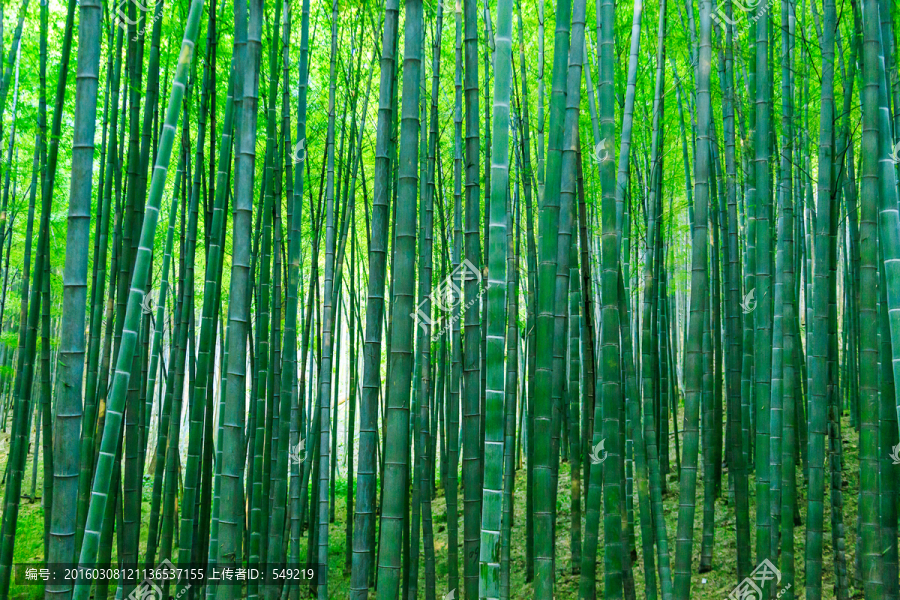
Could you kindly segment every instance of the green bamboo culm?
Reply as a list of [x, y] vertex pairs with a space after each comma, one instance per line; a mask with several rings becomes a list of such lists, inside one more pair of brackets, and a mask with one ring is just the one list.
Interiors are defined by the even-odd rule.
[[[122, 339], [107, 405], [106, 415], [83, 541], [79, 559], [80, 565], [92, 565], [96, 563], [102, 524], [112, 480], [112, 475], [121, 429], [124, 404], [137, 338], [137, 329], [142, 313], [141, 306], [144, 299], [159, 211], [173, 145], [203, 7], [203, 0], [192, 0], [162, 130], [147, 203], [124, 322]], [[73, 600], [88, 600], [91, 585], [90, 581], [78, 580], [73, 591]]]
[[[782, 253], [783, 257], [783, 381], [782, 385], [783, 429], [781, 450], [782, 454], [782, 482], [781, 531], [782, 541], [781, 556], [782, 586], [785, 591], [783, 600], [793, 600], [796, 595], [794, 590], [795, 582], [794, 517], [797, 501], [795, 450], [797, 437], [796, 408], [800, 390], [795, 387], [798, 372], [795, 362], [799, 340], [795, 334], [795, 310], [796, 306], [794, 260], [794, 209], [792, 164], [791, 159], [795, 147], [792, 132], [793, 106], [793, 75], [791, 71], [793, 52], [795, 22], [791, 0], [782, 0], [781, 16], [782, 22], [782, 129], [784, 140], [781, 160], [782, 186], [782, 230], [779, 235], [779, 244], [783, 243]], [[736, 445], [732, 445], [732, 457], [739, 462], [743, 460]]]
[[[183, 256], [180, 275], [182, 282], [175, 322], [174, 343], [175, 352], [169, 372], [174, 371], [174, 383], [171, 387], [171, 409], [165, 457], [164, 493], [162, 515], [175, 515], [177, 501], [178, 481], [180, 477], [180, 462], [179, 449], [181, 445], [183, 394], [185, 382], [188, 376], [187, 369], [187, 355], [189, 323], [193, 316], [196, 244], [198, 221], [198, 195], [190, 196], [187, 192], [187, 176], [184, 176], [185, 185], [181, 192], [185, 193], [182, 218], [187, 217], [186, 229], [184, 233]], [[159, 556], [160, 560], [172, 560], [176, 523], [175, 518], [163, 518], [162, 523]], [[160, 586], [166, 595], [171, 582], [163, 580]], [[187, 149], [183, 147], [184, 159], [184, 168], [187, 164]]]
[[[301, 248], [300, 243], [300, 232], [302, 225], [302, 199], [303, 181], [302, 172], [306, 149], [301, 157], [291, 146], [289, 104], [289, 58], [291, 15], [290, 3], [285, 1], [284, 11], [283, 54], [282, 61], [285, 81], [282, 108], [285, 115], [283, 124], [284, 170], [287, 183], [286, 197], [290, 208], [286, 277], [287, 282], [284, 323], [284, 337], [282, 354], [279, 420], [280, 429], [278, 441], [279, 448], [274, 487], [275, 506], [270, 518], [275, 531], [269, 540], [268, 559], [276, 564], [284, 557], [283, 546], [285, 535], [285, 514], [287, 503], [288, 469], [289, 455], [289, 449], [299, 447], [299, 435], [294, 438], [294, 418], [297, 407], [297, 322]], [[267, 599], [274, 600], [280, 591], [277, 585], [269, 585], [266, 590]], [[299, 109], [301, 113], [300, 122], [305, 123], [305, 98], [303, 98]], [[297, 187], [300, 192], [298, 196], [294, 191]], [[298, 132], [298, 145], [302, 138]], [[291, 182], [292, 174], [297, 178]], [[291, 476], [292, 485], [296, 478]]]
[[[569, 365], [566, 385], [565, 400], [569, 414], [567, 427], [569, 442], [567, 449], [571, 472], [576, 475], [570, 478], [570, 509], [573, 517], [570, 529], [571, 559], [573, 573], [578, 573], [580, 569], [582, 543], [581, 521], [582, 487], [581, 465], [583, 446], [581, 442], [581, 406], [583, 390], [580, 385], [582, 365], [580, 344], [582, 332], [581, 305], [581, 285], [578, 258], [579, 243], [570, 243], [569, 270], [570, 287], [568, 297], [567, 333], [568, 337], [567, 360]], [[583, 171], [581, 167], [581, 151], [579, 143], [577, 162], [577, 191], [581, 200], [583, 197]]]
[[[665, 35], [668, 3], [664, 1], [660, 6], [657, 48], [657, 72], [653, 118], [653, 135], [651, 139], [651, 181], [648, 221], [648, 243], [644, 271], [645, 292], [643, 305], [641, 350], [646, 354], [642, 359], [643, 438], [647, 456], [651, 509], [657, 548], [661, 593], [663, 600], [669, 600], [673, 593], [667, 531], [663, 513], [661, 459], [662, 452], [658, 442], [658, 432], [663, 423], [657, 421], [654, 406], [654, 395], [663, 391], [656, 386], [659, 369], [654, 363], [657, 358], [651, 336], [653, 332], [652, 323], [653, 300], [662, 284], [660, 273], [665, 268], [664, 261], [659, 251], [663, 234], [661, 182], [662, 170], [662, 128], [664, 108], [664, 95]], [[635, 430], [641, 430], [641, 424], [635, 424]], [[619, 293], [625, 292], [620, 286]]]
[[[77, 495], [75, 544], [73, 558], [79, 554], [87, 515], [94, 464], [94, 445], [99, 397], [99, 371], [101, 336], [101, 324], [106, 303], [104, 299], [107, 268], [107, 256], [109, 249], [109, 232], [112, 203], [112, 189], [115, 166], [118, 156], [117, 152], [119, 95], [121, 68], [121, 60], [117, 60], [108, 73], [111, 77], [109, 102], [112, 106], [110, 113], [111, 126], [103, 180], [100, 237], [94, 262], [97, 266], [96, 285], [92, 287], [92, 296], [96, 294], [97, 302], [92, 302], [91, 329], [87, 362], [87, 371], [80, 453], [81, 459]], [[122, 30], [116, 27], [116, 47], [120, 47], [122, 40]], [[110, 290], [114, 287], [114, 270], [110, 269]], [[151, 373], [150, 377], [155, 383], [155, 375]]]
[[[552, 352], [536, 352], [534, 396], [528, 400], [534, 403], [534, 429], [533, 468], [534, 552], [535, 600], [550, 600], [553, 596], [555, 576], [554, 567], [555, 530], [553, 519], [555, 512], [551, 490], [554, 481], [550, 435], [535, 435], [536, 431], [550, 432], [553, 409], [552, 404]], [[557, 4], [551, 91], [549, 128], [550, 132], [543, 194], [540, 198], [539, 227], [540, 232], [557, 232], [559, 223], [560, 211], [561, 168], [565, 114], [566, 86], [569, 58], [569, 31], [572, 9], [572, 0], [560, 0]], [[540, 348], [551, 348], [553, 343], [555, 286], [557, 271], [558, 237], [546, 233], [539, 236], [535, 338], [535, 345]]]
[[562, 137], [562, 155], [560, 165], [560, 177], [559, 216], [557, 234], [556, 278], [553, 286], [553, 316], [551, 386], [551, 447], [551, 474], [553, 539], [556, 535], [558, 486], [562, 450], [566, 445], [567, 429], [565, 425], [566, 414], [563, 398], [565, 384], [567, 335], [566, 330], [567, 303], [570, 271], [569, 266], [575, 221], [577, 181], [578, 130], [577, 126], [580, 108], [580, 85], [584, 55], [585, 3], [575, 2], [572, 15], [571, 30], [571, 41], [566, 80], [565, 120]]
[[[263, 514], [264, 479], [268, 480], [264, 473], [264, 455], [271, 433], [272, 416], [267, 417], [267, 406], [272, 407], [267, 397], [270, 390], [269, 373], [271, 302], [271, 265], [273, 241], [272, 228], [272, 184], [271, 180], [274, 145], [272, 130], [274, 126], [274, 109], [263, 113], [269, 115], [266, 127], [266, 148], [264, 156], [260, 206], [257, 223], [261, 223], [258, 242], [258, 251], [255, 256], [258, 274], [254, 283], [256, 302], [255, 334], [256, 338], [253, 354], [254, 360], [252, 364], [254, 381], [251, 396], [251, 412], [254, 418], [252, 438], [249, 447], [248, 465], [253, 465], [247, 480], [250, 502], [248, 565], [259, 568], [261, 560], [261, 554], [268, 546], [261, 543], [263, 525], [268, 523]], [[267, 94], [268, 105], [273, 108], [278, 84], [276, 64], [274, 60], [269, 60], [269, 90]], [[259, 582], [248, 581], [246, 592], [248, 600], [258, 599]], [[265, 500], [268, 509], [268, 496]], [[277, 32], [273, 37], [277, 39]]]
[[[416, 443], [416, 477], [420, 506], [425, 564], [425, 600], [436, 600], [434, 531], [432, 501], [431, 469], [436, 457], [432, 451], [432, 441], [437, 433], [437, 422], [430, 418], [432, 399], [437, 403], [432, 382], [432, 339], [438, 336], [428, 321], [417, 332], [418, 371], [416, 378], [418, 387], [416, 391], [417, 413], [414, 417], [418, 431]], [[425, 184], [422, 188], [420, 215], [420, 237], [418, 293], [419, 297], [419, 310], [430, 316], [431, 312], [431, 294], [433, 274], [434, 234], [434, 204], [441, 210], [441, 197], [435, 199], [439, 191], [435, 183], [438, 157], [438, 99], [440, 79], [440, 53], [442, 38], [443, 4], [438, 4], [436, 27], [432, 45], [432, 77], [427, 150], [425, 154]], [[425, 132], [425, 121], [421, 125], [423, 136]], [[423, 67], [422, 76], [426, 73]]]
[[[245, 438], [244, 433], [248, 329], [250, 317], [251, 245], [252, 212], [256, 158], [256, 142], [262, 19], [262, 0], [254, 0], [249, 4], [242, 0], [235, 5], [235, 52], [236, 56], [235, 101], [236, 156], [235, 163], [233, 211], [233, 245], [228, 317], [228, 357], [225, 387], [225, 404], [220, 418], [223, 426], [221, 489], [217, 563], [227, 565], [242, 564], [244, 553], [243, 543], [245, 502], [244, 487]], [[237, 585], [219, 585], [216, 590], [219, 600], [230, 600], [240, 593]]]
[[[602, 192], [601, 244], [603, 249], [600, 281], [602, 302], [600, 312], [599, 384], [601, 392], [593, 408], [593, 429], [590, 433], [590, 446], [607, 452], [604, 462], [590, 465], [588, 473], [585, 536], [578, 598], [587, 599], [595, 597], [597, 585], [596, 569], [599, 526], [602, 508], [606, 547], [604, 553], [604, 595], [621, 599], [624, 592], [624, 570], [623, 529], [621, 505], [625, 495], [622, 485], [624, 457], [620, 451], [625, 442], [620, 433], [620, 406], [623, 401], [620, 382], [621, 349], [619, 343], [620, 316], [618, 283], [620, 234], [616, 208], [616, 165], [613, 148], [615, 137], [612, 55], [614, 51], [612, 25], [614, 18], [612, 2], [601, 2], [597, 13], [598, 47], [600, 70], [598, 85], [599, 109], [599, 124], [594, 123], [595, 142], [593, 154], [598, 161]], [[593, 94], [589, 73], [587, 73], [589, 100], [593, 106]], [[627, 137], [623, 137], [623, 154], [628, 154]], [[573, 54], [576, 41], [573, 34]]]
[[[219, 276], [223, 263], [223, 252], [225, 229], [225, 198], [228, 187], [225, 181], [217, 181], [213, 212], [211, 242], [207, 252], [204, 282], [203, 302], [195, 379], [192, 393], [187, 461], [185, 467], [184, 485], [180, 511], [178, 564], [186, 568], [191, 561], [191, 553], [193, 545], [195, 504], [200, 482], [200, 456], [207, 397], [208, 382], [215, 336], [215, 312], [218, 306], [221, 289], [221, 280]], [[231, 162], [231, 133], [233, 109], [233, 102], [227, 102], [225, 120], [220, 147], [221, 156], [220, 161]], [[206, 128], [205, 109], [209, 101], [210, 74], [208, 65], [204, 65], [199, 130], [199, 139], [203, 139]], [[194, 180], [191, 193], [192, 201], [200, 195], [200, 177], [203, 164], [202, 145], [197, 143]], [[181, 595], [186, 581], [180, 581], [175, 595]], [[229, 69], [229, 93], [233, 82], [232, 69]]]
[[[900, 368], [900, 325], [897, 318], [900, 313], [900, 248], [896, 168], [891, 156], [894, 142], [891, 138], [889, 104], [884, 57], [894, 52], [890, 26], [885, 30], [885, 13], [881, 13], [882, 30], [880, 38], [873, 22], [879, 10], [887, 12], [884, 3], [863, 2], [863, 14], [865, 75], [877, 76], [878, 88], [877, 105], [878, 209], [878, 245], [883, 261], [882, 279], [879, 284], [881, 308], [880, 334], [882, 339], [881, 369], [893, 369], [893, 381], [881, 371], [881, 403], [894, 404], [900, 415], [900, 388], [897, 384]], [[881, 491], [881, 518], [890, 524], [881, 531], [876, 554], [870, 562], [874, 567], [882, 566], [881, 579], [884, 585], [883, 593], [886, 598], [896, 598], [896, 568], [897, 545], [891, 536], [891, 528], [896, 533], [896, 509], [892, 508], [889, 492]], [[891, 465], [884, 457], [896, 436], [896, 427], [881, 421], [879, 436], [885, 443], [875, 443], [875, 461], [880, 455], [884, 464]], [[870, 79], [866, 79], [865, 93], [870, 94]], [[881, 475], [883, 481], [891, 477], [889, 471]], [[863, 200], [863, 206], [872, 200], [871, 195]], [[877, 564], [878, 554], [883, 559], [883, 565]], [[885, 321], [889, 321], [889, 332], [884, 326]], [[860, 340], [862, 340], [862, 324], [860, 324]], [[893, 402], [889, 397], [893, 386]], [[873, 110], [871, 104], [863, 109]], [[881, 483], [884, 489], [891, 484]], [[872, 513], [877, 516], [878, 508]]]
[[771, 100], [769, 69], [769, 10], [759, 10], [757, 14], [755, 48], [756, 68], [756, 85], [755, 104], [757, 108], [753, 159], [755, 178], [755, 254], [755, 292], [758, 309], [753, 311], [754, 328], [753, 347], [754, 382], [756, 429], [754, 448], [757, 508], [756, 515], [756, 563], [769, 558], [773, 526], [770, 504], [775, 492], [770, 490], [778, 483], [770, 461], [770, 436], [774, 436], [779, 403], [772, 402], [771, 390], [773, 337], [772, 326], [773, 289], [772, 256], [772, 223], [774, 215], [770, 182], [770, 112], [768, 107]]
[[[720, 74], [724, 76], [724, 100], [723, 135], [725, 139], [725, 182], [727, 206], [726, 277], [726, 330], [728, 342], [726, 357], [726, 380], [728, 423], [732, 451], [730, 457], [729, 470], [733, 481], [735, 501], [737, 553], [737, 580], [741, 580], [750, 573], [750, 539], [749, 486], [742, 436], [741, 358], [742, 314], [740, 310], [741, 270], [739, 252], [735, 141], [734, 76], [733, 57], [734, 35], [730, 26], [726, 33], [726, 44]], [[724, 6], [725, 14], [729, 19], [733, 13], [731, 1], [726, 0]]]
[[[335, 311], [334, 302], [335, 258], [335, 107], [336, 67], [338, 21], [338, 0], [332, 0], [331, 52], [329, 85], [328, 124], [326, 148], [328, 170], [325, 190], [326, 198], [326, 251], [324, 275], [322, 320], [321, 365], [319, 379], [319, 412], [320, 416], [319, 431], [312, 434], [319, 438], [318, 497], [318, 522], [312, 526], [317, 528], [318, 547], [317, 552], [317, 567], [324, 572], [328, 565], [329, 494], [330, 464], [331, 408], [332, 366], [334, 347], [334, 331]], [[322, 577], [318, 579], [317, 592], [319, 600], [327, 600], [327, 577]]]
[[[508, 226], [507, 231], [508, 244], [507, 255], [507, 324], [506, 343], [509, 350], [506, 368], [504, 468], [501, 533], [501, 555], [500, 596], [502, 600], [510, 599], [510, 586], [512, 517], [514, 513], [513, 493], [516, 464], [516, 421], [519, 390], [519, 364], [518, 278], [521, 215], [518, 178], [514, 178], [513, 190], [511, 200], [512, 205], [507, 212]], [[519, 122], [516, 118], [513, 122], [513, 143], [517, 175], [522, 173], [516, 136]]]
[[490, 232], [488, 254], [487, 310], [486, 377], [484, 470], [479, 570], [479, 598], [500, 599], [500, 537], [502, 505], [504, 440], [504, 358], [507, 303], [506, 305], [507, 205], [509, 169], [510, 94], [512, 70], [512, 16], [513, 0], [499, 0], [497, 8], [497, 26], [494, 37], [495, 47], [495, 68], [492, 121], [494, 126], [491, 156]]
[[380, 391], [382, 330], [384, 311], [384, 294], [387, 259], [388, 210], [390, 187], [390, 160], [389, 155], [393, 88], [396, 84], [394, 76], [395, 49], [394, 45], [399, 19], [399, 8], [397, 0], [387, 0], [385, 7], [384, 29], [381, 54], [373, 200], [368, 252], [369, 272], [365, 320], [365, 345], [363, 353], [362, 394], [360, 400], [360, 429], [357, 480], [350, 596], [352, 600], [363, 600], [368, 597], [369, 578], [374, 560], [369, 541], [375, 537], [375, 518], [377, 414]]
[[479, 299], [483, 289], [473, 271], [482, 272], [480, 232], [482, 208], [479, 170], [481, 151], [479, 104], [478, 33], [477, 0], [463, 0], [464, 42], [465, 150], [465, 186], [464, 257], [460, 272], [466, 274], [464, 292], [462, 348], [463, 389], [462, 460], [464, 526], [463, 531], [463, 585], [466, 598], [476, 598], [478, 593], [482, 492], [482, 432], [481, 324], [478, 311], [482, 304]]
[[829, 237], [832, 230], [832, 190], [833, 130], [834, 26], [836, 14], [834, 0], [824, 0], [823, 14], [821, 114], [820, 119], [816, 219], [816, 233], [812, 240], [814, 265], [811, 303], [812, 315], [807, 363], [808, 367], [808, 433], [809, 479], [807, 501], [805, 580], [808, 600], [820, 600], [822, 596], [824, 503], [826, 441], [828, 430], [828, 361], [829, 281], [830, 271], [828, 263]]
[[[460, 370], [462, 366], [460, 324], [461, 309], [457, 301], [451, 312], [450, 351], [451, 362], [447, 408], [447, 447], [449, 475], [446, 496], [448, 523], [448, 577], [447, 588], [449, 594], [459, 588], [459, 530], [458, 483], [460, 442], [459, 427], [461, 376]], [[454, 132], [453, 182], [453, 233], [450, 257], [452, 272], [456, 272], [459, 267], [462, 254], [462, 170], [463, 158], [462, 123], [463, 48], [462, 39], [462, 0], [456, 0], [455, 9]], [[375, 326], [381, 330], [380, 323]]]
[[[622, 540], [623, 527], [621, 505], [626, 495], [620, 484], [626, 457], [620, 455], [620, 449], [625, 447], [625, 440], [621, 438], [621, 422], [623, 399], [620, 382], [621, 350], [618, 337], [620, 326], [618, 308], [619, 237], [615, 209], [616, 164], [612, 152], [608, 152], [599, 167], [602, 190], [602, 263], [601, 285], [602, 291], [600, 364], [602, 387], [601, 402], [595, 403], [599, 407], [602, 403], [602, 413], [595, 408], [593, 446], [604, 438], [609, 448], [610, 458], [597, 475], [603, 477], [604, 571], [604, 596], [613, 599], [622, 598], [629, 569], [630, 553], [627, 541]], [[614, 1], [604, 0], [600, 4], [600, 13], [597, 18], [600, 73], [598, 79], [598, 101], [600, 116], [601, 136], [612, 144], [615, 139], [615, 91], [614, 68], [615, 42], [613, 30], [615, 25]], [[602, 422], [602, 436], [597, 428]]]
[[[93, 183], [94, 149], [100, 60], [101, 20], [99, 1], [80, 3], [79, 36], [76, 81], [76, 98], [68, 214], [68, 220], [63, 287], [63, 308], [58, 366], [59, 391], [56, 403], [53, 442], [53, 490], [49, 548], [46, 561], [50, 563], [66, 563], [75, 556], [76, 513], [80, 464], [80, 433], [82, 416], [88, 257], [90, 245], [91, 204]], [[46, 596], [66, 600], [71, 596], [71, 582], [67, 581], [58, 586], [48, 586]]]
[[690, 314], [684, 358], [685, 397], [683, 442], [679, 494], [679, 506], [674, 573], [674, 597], [689, 598], [690, 592], [694, 517], [696, 509], [695, 500], [699, 446], [699, 414], [703, 372], [703, 358], [701, 348], [708, 297], [708, 230], [707, 219], [709, 202], [710, 156], [709, 148], [711, 41], [711, 3], [707, 0], [700, 0], [700, 21], [697, 108], [697, 144], [694, 187], [695, 196], [691, 258]]
[[[295, 179], [293, 188], [290, 236], [289, 240], [285, 332], [285, 360], [293, 356], [294, 368], [284, 364], [283, 377], [293, 377], [300, 369], [300, 382], [304, 381], [311, 317], [306, 318], [303, 334], [302, 358], [298, 361], [296, 315], [302, 287], [299, 283], [301, 256], [300, 242], [304, 185], [303, 168], [306, 164], [308, 150], [306, 146], [306, 114], [307, 108], [309, 45], [309, 0], [304, 0], [301, 9], [301, 39], [299, 63], [297, 142], [291, 156], [298, 164], [293, 174]], [[301, 483], [299, 475], [304, 470], [298, 461], [291, 461], [290, 482], [289, 491], [291, 512], [290, 541], [290, 561], [299, 564], [299, 542], [302, 515], [300, 498]], [[290, 390], [291, 397], [290, 428], [290, 443], [299, 450], [302, 435], [306, 440], [301, 424], [303, 397], [300, 385], [295, 378], [290, 385], [284, 384], [282, 391]], [[299, 600], [299, 586], [294, 586], [290, 592], [290, 600]], [[311, 302], [307, 307], [308, 316], [311, 310]], [[315, 287], [310, 285], [309, 292]]]
[[[165, 309], [168, 292], [169, 274], [176, 222], [180, 204], [176, 195], [172, 200], [169, 210], [168, 226], [164, 250], [160, 289], [157, 300], [158, 303], [152, 347], [150, 378], [148, 382], [148, 395], [152, 395], [156, 385], [156, 376], [164, 331]], [[155, 559], [156, 545], [164, 469], [159, 467], [154, 474], [153, 494], [151, 500], [150, 527], [148, 531], [148, 542], [146, 554], [148, 566], [152, 566]], [[161, 408], [160, 428], [155, 459], [161, 466], [164, 462], [166, 444], [158, 441], [167, 439], [170, 410], [166, 410]], [[180, 177], [176, 177], [176, 186], [180, 181]], [[148, 309], [142, 304], [142, 311]], [[166, 407], [170, 407], [170, 402], [167, 401]]]
[[[527, 405], [524, 422], [527, 433], [525, 441], [526, 467], [525, 580], [530, 583], [534, 578], [534, 443], [535, 439], [534, 428], [535, 404], [534, 400], [536, 355], [535, 348], [535, 336], [537, 265], [537, 253], [534, 232], [534, 215], [531, 184], [535, 173], [531, 168], [529, 134], [529, 100], [522, 17], [522, 1], [518, 1], [517, 7], [518, 17], [520, 71], [522, 75], [521, 118], [523, 127], [522, 144], [522, 156], [524, 169], [527, 261], [526, 329], [527, 333], [525, 341], [526, 353], [524, 368], [528, 375], [525, 390]], [[543, 168], [544, 60], [544, 0], [538, 0], [539, 17], [538, 26], [538, 119], [537, 152], [539, 158], [535, 193], [541, 201], [544, 184]]]
[[[878, 156], [879, 196], [878, 223], [879, 245], [884, 264], [884, 281], [880, 284], [885, 287], [890, 329], [891, 363], [894, 375], [895, 405], [900, 416], [900, 368], [900, 217], [898, 213], [897, 176], [894, 161], [888, 159], [893, 150], [894, 142], [891, 138], [890, 115], [886, 108], [890, 104], [886, 87], [888, 81], [884, 67], [884, 49], [888, 42], [892, 48], [895, 43], [886, 41], [882, 30], [877, 47], [873, 42], [877, 34], [869, 29], [869, 19], [881, 21], [883, 29], [885, 16], [881, 14], [881, 19], [876, 19], [880, 5], [870, 1], [863, 1], [864, 42], [865, 52], [876, 52], [882, 56], [882, 60], [875, 58], [878, 69]], [[864, 52], [866, 64], [872, 59]], [[885, 336], [888, 332], [881, 330], [881, 335]], [[884, 452], [887, 448], [881, 448], [878, 452]]]
[[392, 289], [391, 373], [387, 385], [387, 409], [385, 415], [385, 429], [383, 496], [379, 547], [377, 596], [379, 600], [394, 600], [400, 597], [403, 535], [408, 506], [410, 440], [409, 416], [412, 375], [412, 346], [414, 319], [414, 296], [416, 244], [416, 200], [418, 185], [418, 143], [420, 86], [423, 52], [422, 30], [424, 17], [422, 0], [405, 0], [406, 24], [405, 28], [402, 103], [400, 119], [399, 174], [396, 207], [394, 263], [392, 267]]
[[878, 518], [878, 434], [879, 388], [878, 365], [879, 352], [878, 319], [878, 249], [877, 220], [879, 189], [879, 110], [879, 73], [880, 47], [877, 17], [877, 4], [868, 2], [863, 11], [865, 36], [862, 73], [864, 82], [862, 87], [863, 121], [861, 156], [862, 160], [860, 197], [861, 205], [859, 226], [860, 240], [859, 339], [860, 392], [859, 401], [859, 437], [860, 476], [859, 521], [864, 589], [866, 598], [880, 599], [883, 593]]

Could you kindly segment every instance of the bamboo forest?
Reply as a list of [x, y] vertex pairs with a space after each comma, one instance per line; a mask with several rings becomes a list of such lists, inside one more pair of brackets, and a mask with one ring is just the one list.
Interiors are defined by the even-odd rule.
[[0, 600], [326, 600], [599, 600], [900, 600], [900, 0], [0, 0]]

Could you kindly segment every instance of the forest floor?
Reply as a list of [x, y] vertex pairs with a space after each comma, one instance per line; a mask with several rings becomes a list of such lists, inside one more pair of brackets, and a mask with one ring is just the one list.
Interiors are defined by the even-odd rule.
[[[716, 502], [715, 536], [712, 571], [698, 575], [703, 515], [703, 468], [698, 471], [697, 506], [695, 515], [692, 590], [691, 597], [700, 600], [727, 599], [737, 583], [736, 548], [734, 507], [725, 493]], [[562, 463], [560, 467], [559, 493], [557, 503], [558, 517], [556, 599], [569, 600], [577, 598], [579, 575], [571, 569], [571, 493], [569, 463]], [[20, 502], [14, 558], [14, 563], [40, 562], [43, 558], [43, 510], [40, 500], [42, 481], [42, 463], [38, 460], [37, 502], [25, 497]], [[346, 480], [336, 481], [336, 511], [329, 537], [329, 597], [345, 599], [348, 595], [350, 578], [344, 567], [346, 552]], [[533, 597], [533, 584], [525, 582], [525, 518], [526, 496], [525, 471], [521, 469], [516, 472], [511, 557], [511, 599], [529, 599]], [[857, 501], [860, 472], [851, 470], [843, 473], [843, 515], [844, 543], [852, 597], [862, 597], [861, 589], [854, 587]], [[444, 494], [440, 489], [432, 504], [436, 563], [437, 594], [440, 599], [448, 593], [447, 514]], [[803, 525], [795, 529], [795, 596], [803, 597], [806, 503], [806, 485], [798, 468], [798, 499]], [[677, 522], [678, 484], [673, 453], [664, 502], [664, 510], [669, 540], [670, 562], [674, 566], [674, 545]], [[834, 598], [835, 566], [832, 548], [830, 499], [826, 499], [824, 531], [823, 598]], [[858, 435], [845, 417], [842, 422], [844, 465], [858, 465]], [[43, 596], [43, 585], [17, 585], [14, 579], [10, 591], [11, 599], [37, 600]], [[149, 517], [152, 478], [145, 476], [142, 515], [142, 548], [145, 543]], [[640, 551], [634, 569], [637, 599], [645, 598], [643, 562]], [[755, 478], [750, 474], [751, 549], [755, 549]], [[22, 490], [25, 495], [31, 495], [33, 454], [29, 454]], [[5, 465], [9, 447], [9, 433], [0, 433], [0, 463]], [[602, 585], [603, 535], [601, 522], [597, 573]], [[636, 496], [634, 504], [636, 547], [641, 548], [638, 507]], [[419, 592], [423, 597], [425, 585], [424, 557], [420, 551]], [[462, 490], [460, 490], [459, 540], [462, 545]], [[458, 590], [452, 597], [459, 599], [463, 594]], [[305, 534], [301, 555], [306, 552]], [[826, 475], [826, 487], [831, 479]], [[110, 596], [115, 592], [111, 585]]]

